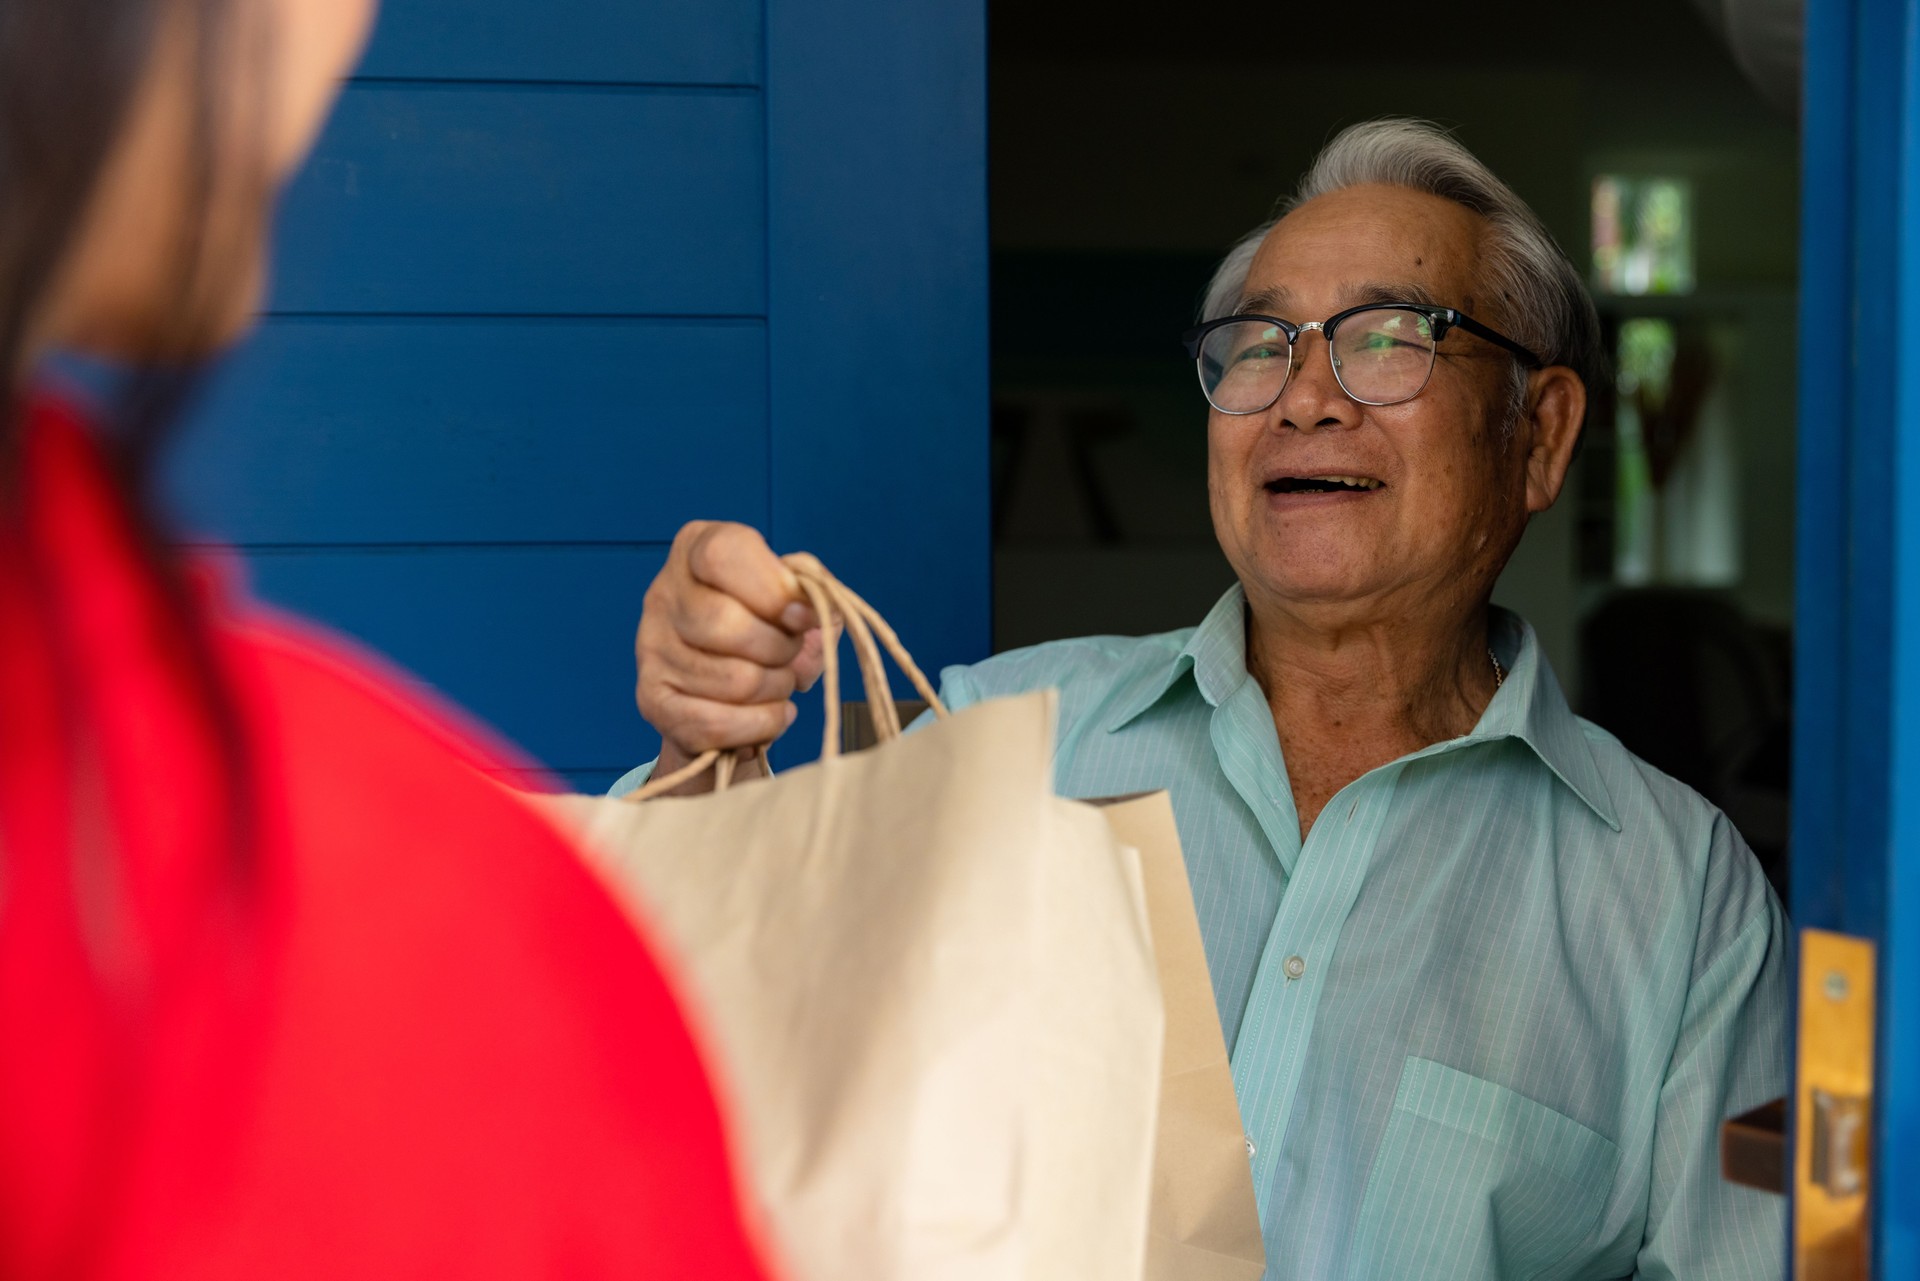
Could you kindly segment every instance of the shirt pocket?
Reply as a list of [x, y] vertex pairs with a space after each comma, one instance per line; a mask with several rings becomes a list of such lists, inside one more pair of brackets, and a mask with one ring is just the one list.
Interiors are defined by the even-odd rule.
[[1609, 1194], [1618, 1161], [1618, 1148], [1604, 1137], [1556, 1111], [1501, 1086], [1426, 1059], [1411, 1056], [1406, 1060], [1388, 1125], [1368, 1179], [1353, 1242], [1348, 1281], [1451, 1281], [1457, 1279], [1524, 1281], [1560, 1261], [1592, 1232]]

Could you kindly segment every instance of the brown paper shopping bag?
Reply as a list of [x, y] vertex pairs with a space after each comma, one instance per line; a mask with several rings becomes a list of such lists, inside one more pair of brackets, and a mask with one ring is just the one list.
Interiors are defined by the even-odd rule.
[[1139, 852], [1166, 1021], [1145, 1281], [1259, 1281], [1265, 1271], [1265, 1255], [1243, 1129], [1187, 873], [1168, 794], [1161, 792], [1096, 803], [1118, 840]]
[[1143, 1276], [1163, 1041], [1163, 1016], [1139, 859], [1092, 807], [1056, 799], [1049, 784], [1055, 702], [1050, 692], [984, 703], [902, 739], [879, 664], [878, 634], [933, 703], [938, 701], [879, 617], [809, 558], [790, 560], [824, 617], [841, 617], [866, 675], [882, 745], [854, 756], [837, 754], [838, 664], [827, 669], [828, 729], [820, 763], [706, 796], [639, 803], [566, 797], [554, 802], [616, 894], [673, 952], [736, 1122], [747, 1180], [794, 1281], [1135, 1281]]

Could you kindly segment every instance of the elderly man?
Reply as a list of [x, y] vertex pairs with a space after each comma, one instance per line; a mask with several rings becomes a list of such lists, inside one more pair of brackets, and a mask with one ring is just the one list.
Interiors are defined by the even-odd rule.
[[[1488, 601], [1529, 520], [1559, 497], [1602, 358], [1597, 319], [1577, 273], [1524, 203], [1453, 139], [1418, 122], [1383, 121], [1347, 129], [1320, 156], [1283, 216], [1249, 236], [1223, 261], [1189, 341], [1209, 412], [1209, 493], [1217, 536], [1240, 581], [1195, 629], [1155, 637], [1063, 640], [943, 674], [954, 705], [1049, 685], [1062, 691], [1057, 776], [1063, 794], [1171, 790], [1243, 1111], [1273, 1278], [1769, 1278], [1783, 1269], [1783, 1200], [1722, 1183], [1716, 1159], [1719, 1122], [1785, 1092], [1786, 923], [1751, 854], [1723, 815], [1571, 712], [1528, 624]], [[813, 619], [760, 537], [738, 526], [689, 525], [647, 597], [638, 637], [640, 709], [663, 735], [662, 769], [707, 748], [769, 740], [791, 723], [790, 695], [819, 669]]]

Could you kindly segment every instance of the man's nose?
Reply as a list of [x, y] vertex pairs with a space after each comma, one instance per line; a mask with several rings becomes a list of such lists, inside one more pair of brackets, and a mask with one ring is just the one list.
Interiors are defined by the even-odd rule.
[[1358, 407], [1339, 385], [1332, 364], [1330, 347], [1323, 332], [1302, 333], [1294, 348], [1291, 375], [1274, 409], [1280, 425], [1298, 430], [1327, 430], [1354, 426], [1358, 419]]

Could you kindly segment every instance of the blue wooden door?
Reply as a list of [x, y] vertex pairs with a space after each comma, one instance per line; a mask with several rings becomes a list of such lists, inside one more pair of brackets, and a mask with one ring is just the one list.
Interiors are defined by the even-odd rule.
[[[219, 379], [177, 454], [171, 484], [188, 523], [244, 550], [257, 591], [369, 642], [584, 787], [602, 786], [656, 749], [633, 705], [632, 634], [644, 589], [679, 524], [696, 517], [751, 521], [780, 549], [811, 549], [875, 601], [929, 664], [977, 660], [988, 646], [984, 0], [388, 0], [369, 53], [284, 209], [268, 319]], [[818, 735], [811, 715], [790, 735], [789, 760]]]
[[1872, 1128], [1874, 1277], [1920, 1277], [1920, 19], [1913, 0], [1808, 0], [1804, 121], [1796, 712], [1792, 908], [1796, 924], [1858, 936], [1877, 944], [1876, 1109]]

